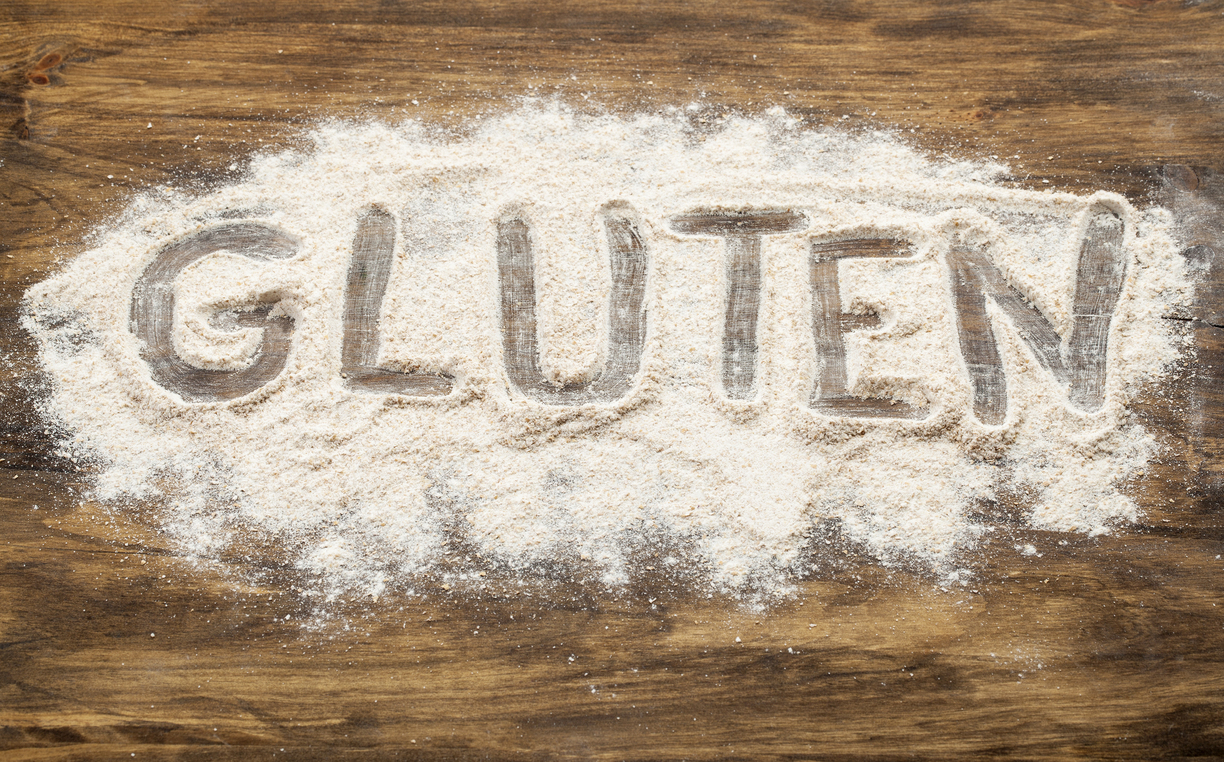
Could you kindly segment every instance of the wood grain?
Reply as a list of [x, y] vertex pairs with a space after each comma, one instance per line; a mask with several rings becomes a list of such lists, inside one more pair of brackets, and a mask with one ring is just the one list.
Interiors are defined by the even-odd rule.
[[[1201, 2], [758, 2], [313, 2], [153, 3], [9, 0], [0, 10], [0, 391], [0, 757], [7, 759], [517, 758], [536, 759], [1196, 759], [1224, 757], [1224, 529], [1221, 525], [1224, 248], [1224, 2]], [[347, 602], [343, 617], [316, 631], [298, 627], [313, 605], [289, 570], [236, 553], [205, 571], [176, 556], [138, 514], [114, 518], [79, 497], [90, 475], [57, 456], [30, 408], [40, 382], [28, 339], [16, 325], [21, 293], [87, 245], [87, 236], [146, 188], [163, 184], [204, 190], [234, 177], [251, 154], [295, 142], [302, 124], [318, 117], [418, 117], [453, 126], [526, 96], [554, 97], [588, 109], [662, 108], [696, 102], [694, 129], [780, 103], [813, 124], [892, 129], [931, 152], [1008, 159], [1019, 188], [1115, 189], [1142, 206], [1157, 201], [1173, 209], [1202, 280], [1194, 310], [1175, 318], [1195, 347], [1176, 381], [1152, 390], [1135, 414], [1157, 430], [1165, 452], [1129, 490], [1147, 509], [1140, 525], [1098, 538], [1046, 536], [1016, 522], [1022, 495], [980, 509], [995, 529], [970, 563], [981, 571], [967, 588], [947, 588], [916, 570], [879, 567], [829, 534], [793, 600], [765, 612], [698, 596], [682, 584], [648, 576], [617, 597], [563, 576], [517, 595], [496, 579], [479, 599], [435, 589], [422, 598]], [[1031, 541], [1042, 553], [1028, 557], [1015, 548]]]

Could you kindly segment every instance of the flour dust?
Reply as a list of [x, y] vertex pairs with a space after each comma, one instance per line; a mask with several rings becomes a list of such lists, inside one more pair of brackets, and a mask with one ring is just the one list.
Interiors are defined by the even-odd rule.
[[[1136, 520], [1140, 509], [1119, 488], [1155, 455], [1155, 441], [1127, 412], [1138, 389], [1159, 382], [1179, 348], [1161, 316], [1191, 295], [1166, 210], [1135, 208], [1118, 195], [1020, 191], [1001, 184], [1003, 165], [927, 157], [890, 135], [807, 128], [780, 109], [697, 129], [685, 110], [636, 117], [592, 116], [537, 103], [474, 125], [464, 135], [444, 134], [420, 123], [324, 123], [309, 132], [309, 147], [260, 156], [234, 185], [198, 196], [166, 187], [137, 199], [122, 219], [97, 232], [91, 248], [26, 295], [24, 325], [37, 338], [52, 387], [41, 412], [65, 431], [64, 454], [97, 464], [92, 496], [116, 512], [156, 504], [159, 527], [189, 556], [207, 561], [255, 538], [273, 544], [328, 595], [374, 595], [436, 582], [477, 590], [486, 572], [529, 580], [569, 573], [618, 590], [636, 576], [647, 548], [663, 574], [730, 596], [788, 589], [798, 577], [821, 574], [818, 547], [828, 527], [884, 564], [916, 565], [953, 579], [989, 526], [978, 509], [988, 501], [1026, 495], [1018, 510], [1030, 527], [1092, 535]], [[969, 241], [1060, 339], [1064, 359], [1078, 323], [1077, 267], [1090, 215], [1102, 209], [1119, 226], [1120, 292], [1106, 320], [1101, 404], [1086, 410], [1071, 404], [1067, 383], [1038, 361], [1022, 326], [992, 297], [983, 306], [1006, 389], [1005, 416], [995, 425], [978, 420], [949, 253]], [[499, 256], [510, 222], [530, 233], [540, 383], [575, 389], [598, 379], [616, 342], [609, 305], [613, 212], [644, 265], [644, 335], [625, 392], [608, 401], [553, 404], [525, 394], [508, 376]], [[290, 318], [289, 349], [273, 378], [234, 399], [188, 399], [151, 375], [148, 348], [134, 335], [133, 298], [140, 278], [171, 247], [238, 221], [296, 241], [292, 256], [260, 258], [220, 247], [174, 275], [166, 346], [188, 372], [237, 373], [255, 363], [266, 328], [234, 318]], [[373, 209], [389, 220], [391, 268], [376, 320], [376, 365], [388, 373], [451, 379], [445, 394], [382, 393], [353, 387], [345, 370], [345, 301], [358, 226]], [[920, 410], [910, 417], [838, 413], [813, 405], [829, 361], [814, 340], [813, 242], [901, 241], [891, 256], [843, 257], [834, 266], [847, 397]], [[757, 289], [752, 343], [747, 398], [729, 397], [723, 378], [728, 305], [739, 279]], [[677, 233], [678, 215], [705, 214], [718, 223], [784, 209], [793, 229], [754, 236]], [[727, 267], [732, 250], [753, 253], [757, 276]]]

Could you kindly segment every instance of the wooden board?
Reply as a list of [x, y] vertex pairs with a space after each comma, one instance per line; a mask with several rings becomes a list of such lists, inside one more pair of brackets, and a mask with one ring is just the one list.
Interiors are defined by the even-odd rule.
[[[1224, 1], [1077, 2], [738, 2], [734, 3], [320, 2], [145, 3], [9, 0], [0, 11], [0, 436], [0, 758], [9, 759], [509, 758], [1164, 759], [1224, 757], [1224, 559], [1221, 365], [1224, 130]], [[323, 116], [417, 115], [450, 125], [534, 95], [621, 110], [701, 102], [713, 110], [755, 111], [779, 103], [813, 123], [892, 128], [932, 152], [1010, 158], [1018, 187], [1119, 190], [1137, 204], [1170, 204], [1205, 274], [1194, 311], [1176, 317], [1196, 348], [1178, 380], [1152, 392], [1136, 413], [1158, 431], [1167, 451], [1130, 490], [1147, 510], [1139, 526], [1098, 538], [1045, 536], [995, 517], [1010, 535], [981, 556], [974, 586], [946, 591], [917, 571], [885, 570], [846, 549], [835, 572], [803, 582], [801, 596], [759, 613], [648, 580], [616, 597], [561, 580], [537, 595], [352, 604], [348, 629], [303, 634], [293, 621], [310, 607], [288, 573], [227, 560], [261, 585], [192, 571], [146, 528], [108, 525], [79, 496], [87, 477], [59, 458], [32, 416], [29, 383], [38, 381], [29, 340], [16, 325], [21, 292], [86, 246], [85, 237], [148, 186], [223, 184], [252, 152], [284, 145], [304, 121]], [[1036, 542], [1042, 555], [1013, 553], [1012, 543]]]

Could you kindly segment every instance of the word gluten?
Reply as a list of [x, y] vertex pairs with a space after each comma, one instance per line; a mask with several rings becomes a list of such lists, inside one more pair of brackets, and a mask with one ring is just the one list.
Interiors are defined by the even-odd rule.
[[[1126, 276], [1123, 223], [1114, 211], [1099, 202], [1089, 210], [1089, 223], [1079, 247], [1069, 336], [1064, 337], [1004, 276], [982, 247], [956, 242], [947, 257], [960, 356], [972, 386], [974, 415], [984, 424], [1001, 425], [1007, 411], [1007, 380], [987, 302], [993, 302], [1013, 323], [1037, 362], [1067, 390], [1070, 405], [1088, 413], [1103, 406], [1109, 328]], [[534, 253], [529, 221], [512, 213], [497, 222], [496, 247], [503, 357], [509, 383], [522, 395], [545, 405], [568, 406], [612, 403], [628, 394], [641, 367], [648, 323], [646, 292], [651, 257], [631, 207], [624, 204], [606, 206], [601, 214], [610, 260], [608, 352], [602, 368], [588, 381], [557, 385], [542, 373], [539, 348]], [[276, 297], [217, 315], [213, 324], [263, 328], [260, 345], [252, 362], [236, 371], [195, 368], [179, 356], [172, 340], [175, 278], [192, 263], [223, 250], [261, 261], [287, 259], [299, 250], [299, 242], [285, 232], [259, 222], [236, 222], [204, 230], [162, 249], [138, 279], [130, 306], [130, 325], [155, 383], [192, 403], [241, 398], [272, 381], [285, 367], [295, 327], [293, 317], [274, 313]], [[803, 214], [788, 210], [696, 211], [671, 217], [667, 222], [674, 234], [722, 240], [726, 283], [721, 360], [722, 392], [731, 400], [751, 400], [755, 395], [758, 354], [757, 327], [762, 294], [761, 249], [765, 236], [803, 233], [808, 224]], [[922, 419], [929, 413], [925, 406], [852, 394], [847, 374], [845, 333], [879, 325], [876, 317], [843, 313], [838, 275], [839, 261], [855, 258], [907, 258], [913, 255], [909, 242], [890, 238], [814, 239], [810, 240], [811, 340], [820, 364], [807, 407], [830, 416]], [[400, 371], [378, 367], [379, 319], [394, 260], [396, 221], [388, 212], [371, 207], [359, 218], [345, 284], [341, 362], [344, 383], [355, 392], [434, 397], [451, 394], [457, 380], [446, 372]]]

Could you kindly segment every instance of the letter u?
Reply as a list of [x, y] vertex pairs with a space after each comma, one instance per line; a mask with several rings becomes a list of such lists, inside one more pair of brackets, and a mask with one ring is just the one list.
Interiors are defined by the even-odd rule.
[[505, 365], [511, 385], [530, 398], [544, 404], [569, 406], [612, 402], [628, 393], [634, 377], [639, 372], [647, 325], [645, 297], [649, 258], [631, 208], [623, 204], [604, 208], [601, 215], [608, 243], [611, 269], [611, 288], [609, 296], [608, 354], [603, 368], [593, 380], [559, 385], [547, 380], [541, 370], [537, 333], [538, 329], [534, 254], [530, 225], [521, 215], [508, 215], [497, 223], [497, 252], [501, 308], [501, 325]]

